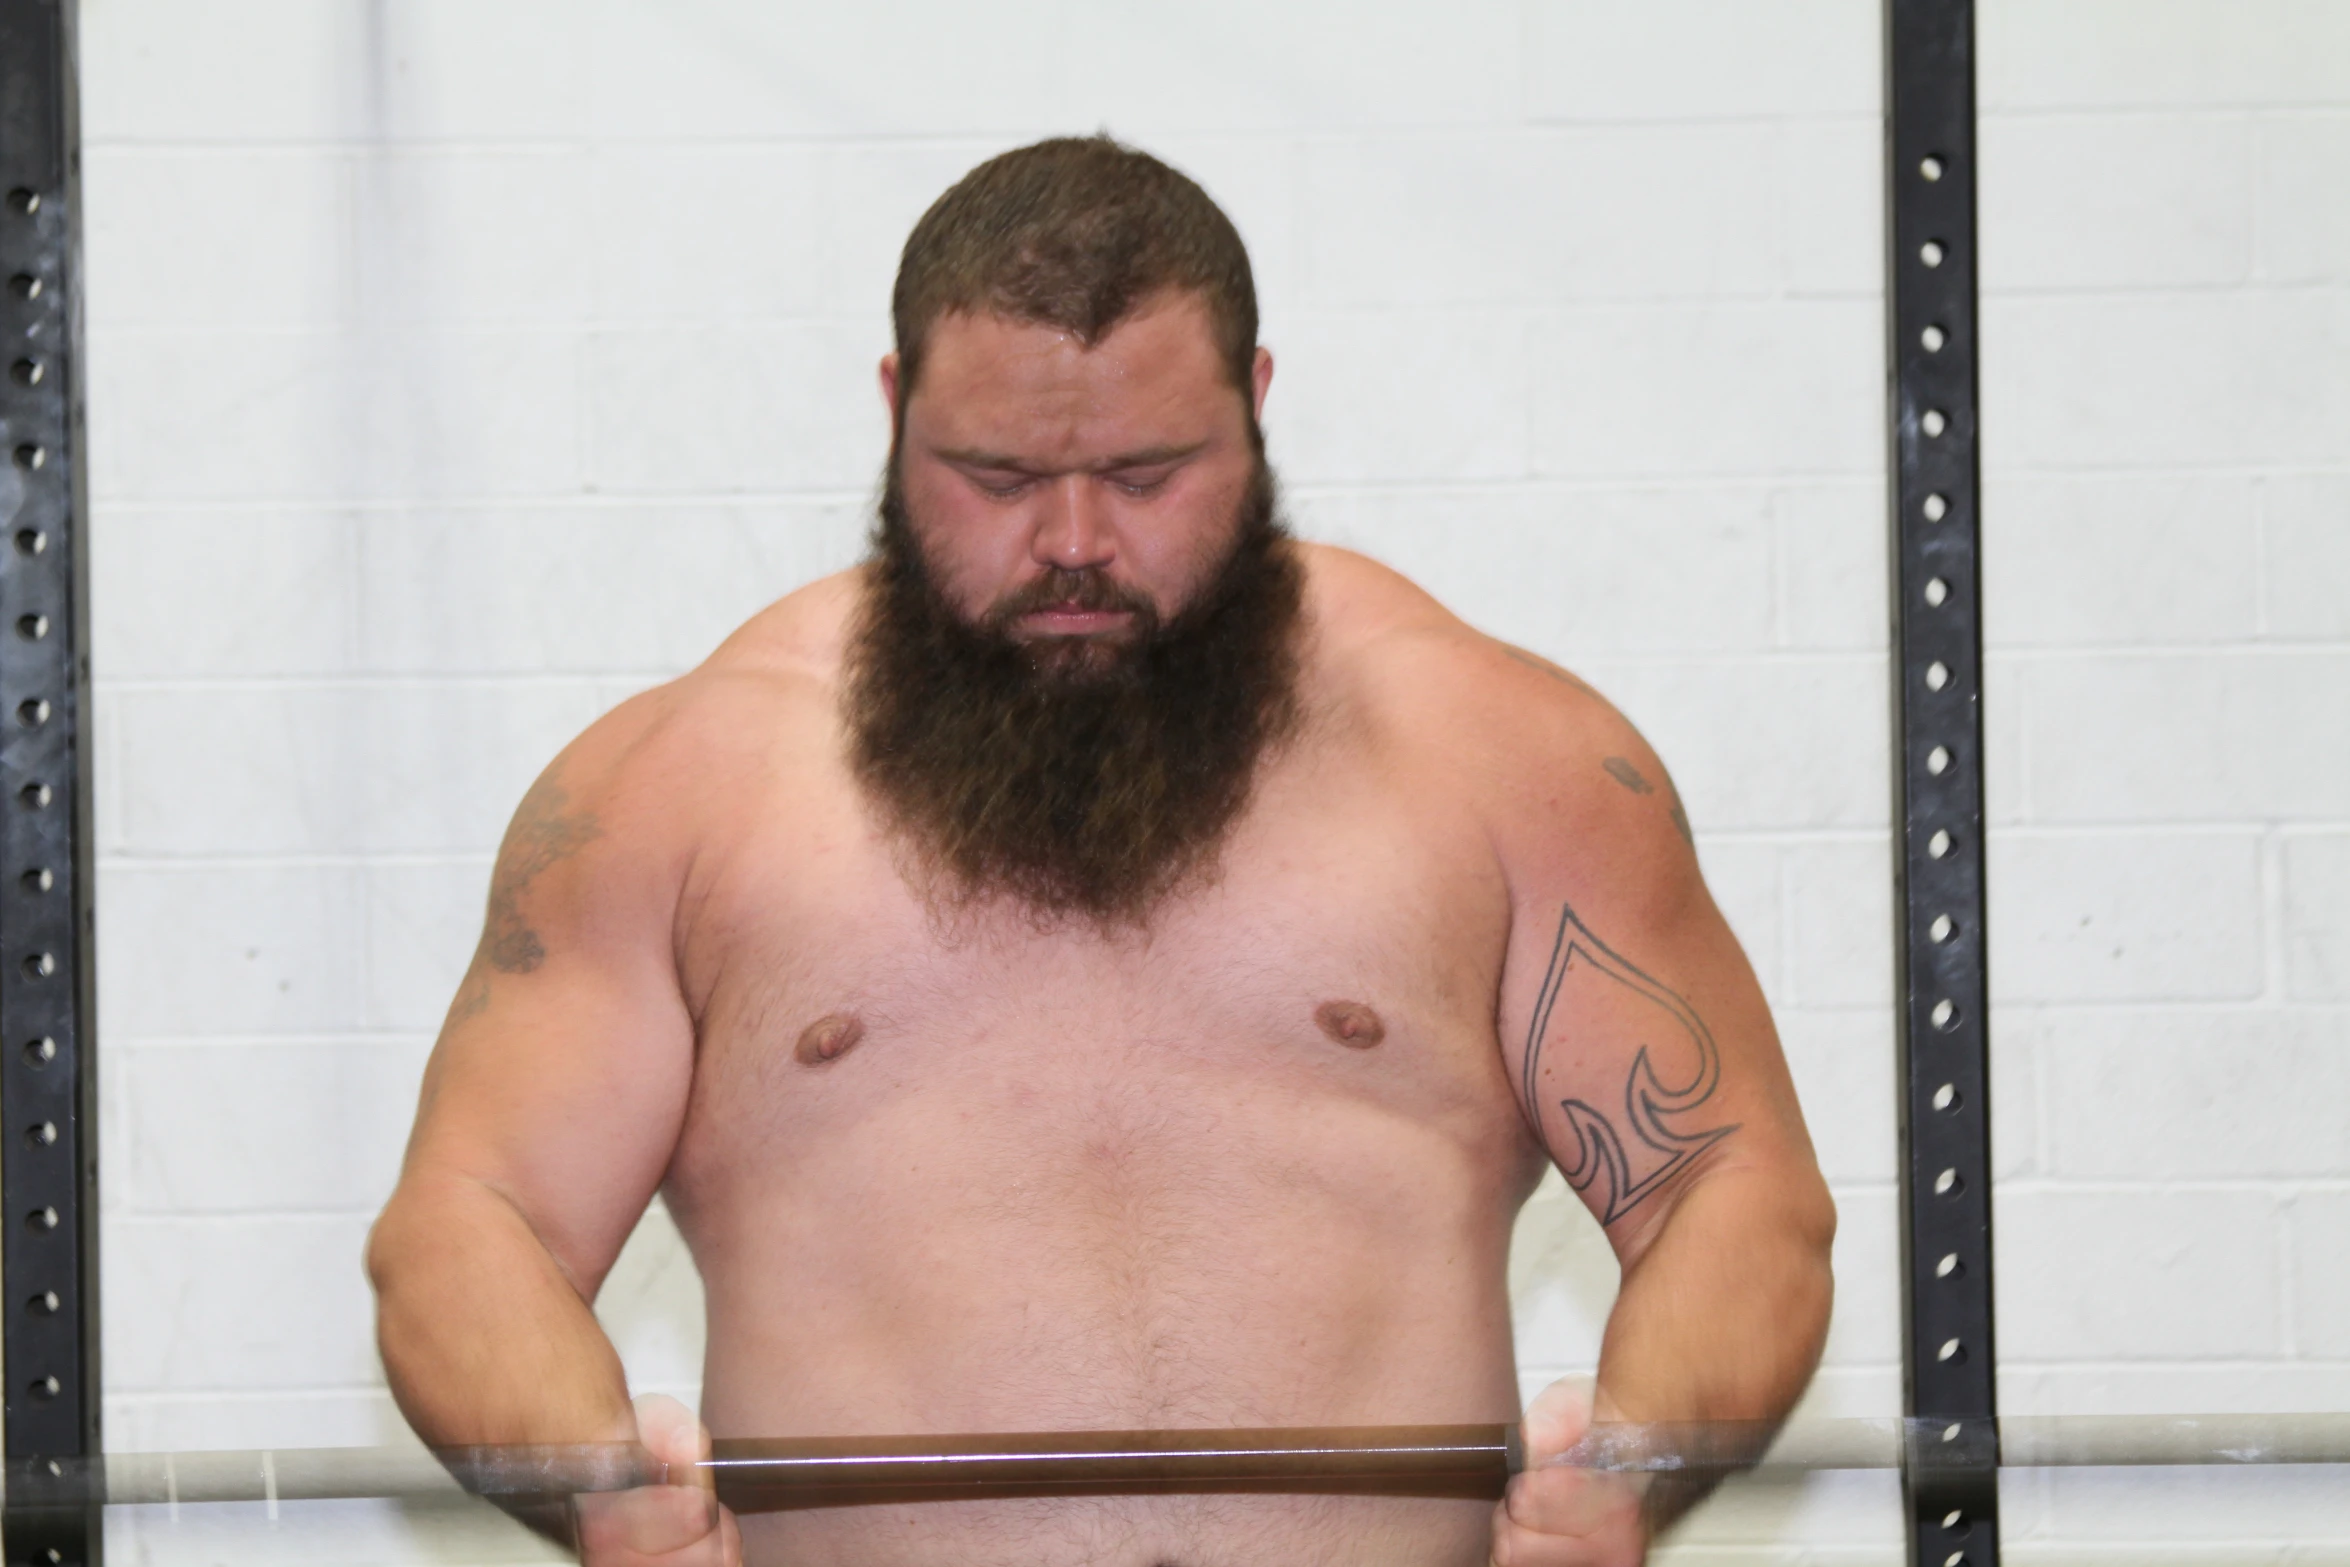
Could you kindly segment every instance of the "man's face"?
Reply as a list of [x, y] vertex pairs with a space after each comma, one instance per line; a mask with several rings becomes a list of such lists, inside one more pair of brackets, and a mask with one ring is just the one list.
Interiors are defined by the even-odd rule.
[[907, 515], [929, 572], [948, 603], [968, 621], [1000, 629], [1048, 667], [1088, 667], [1184, 608], [1227, 556], [1257, 460], [1251, 430], [1271, 377], [1271, 356], [1258, 349], [1247, 404], [1225, 375], [1205, 307], [1195, 295], [1177, 292], [1145, 305], [1089, 348], [1061, 329], [986, 315], [952, 315], [932, 326], [919, 382], [906, 398], [894, 354], [882, 363], [882, 385], [899, 429], [896, 460]]
[[[1255, 443], [1251, 411], [1222, 375], [1202, 308], [1173, 299], [1122, 323], [1089, 350], [1052, 328], [965, 317], [941, 325], [907, 407], [892, 362], [882, 377], [903, 424], [880, 509], [846, 695], [857, 775], [914, 844], [951, 903], [1008, 894], [1037, 917], [1143, 922], [1160, 897], [1212, 866], [1220, 837], [1245, 804], [1260, 757], [1293, 726], [1302, 569], [1278, 520], [1275, 482]], [[1251, 393], [1260, 405], [1271, 361], [1259, 352]]]

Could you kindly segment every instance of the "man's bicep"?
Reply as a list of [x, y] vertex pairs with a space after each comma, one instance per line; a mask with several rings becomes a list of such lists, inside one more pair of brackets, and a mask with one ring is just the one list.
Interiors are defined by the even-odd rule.
[[693, 1027], [677, 985], [669, 938], [671, 901], [625, 827], [570, 796], [551, 769], [518, 809], [493, 873], [482, 936], [428, 1067], [404, 1181], [460, 1180], [480, 1183], [513, 1204], [583, 1290], [593, 1290], [660, 1182], [682, 1123], [692, 1077]]
[[433, 1054], [404, 1179], [458, 1178], [478, 1182], [511, 1201], [583, 1290], [599, 1281], [663, 1177], [682, 1122], [691, 1079], [692, 1027], [684, 1012], [618, 977], [553, 973], [547, 984], [516, 995], [495, 997], [483, 1011], [448, 1027]]
[[1511, 1044], [1520, 1100], [1549, 1154], [1622, 1251], [1650, 1233], [1679, 1190], [1710, 1165], [1774, 1161], [1804, 1142], [1776, 1035], [1750, 967], [1689, 866], [1689, 898], [1661, 902], [1652, 896], [1555, 898], [1522, 910], [1509, 985], [1517, 1033]]

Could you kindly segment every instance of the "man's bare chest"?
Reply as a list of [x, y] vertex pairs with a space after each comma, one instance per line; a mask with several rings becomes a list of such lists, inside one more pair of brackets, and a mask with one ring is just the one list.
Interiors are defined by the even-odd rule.
[[731, 1184], [746, 1166], [777, 1172], [847, 1147], [958, 1148], [965, 1162], [1015, 1164], [1053, 1148], [1081, 1164], [1191, 1158], [1204, 1146], [1273, 1136], [1358, 1138], [1393, 1120], [1489, 1145], [1513, 1113], [1493, 1035], [1494, 998], [1507, 928], [1506, 897], [1474, 831], [1362, 778], [1298, 776], [1275, 781], [1223, 845], [1213, 879], [1176, 897], [1141, 930], [1038, 921], [1012, 909], [948, 912], [926, 902], [908, 876], [903, 850], [851, 809], [747, 839], [689, 933], [688, 971], [708, 975], [700, 997], [696, 1084], [678, 1168], [701, 1184]]

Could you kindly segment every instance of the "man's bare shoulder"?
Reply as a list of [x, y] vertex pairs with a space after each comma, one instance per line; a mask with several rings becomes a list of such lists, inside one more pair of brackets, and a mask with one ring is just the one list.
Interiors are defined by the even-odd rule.
[[1588, 682], [1544, 656], [1478, 631], [1398, 572], [1345, 550], [1307, 547], [1318, 678], [1340, 707], [1358, 716], [1380, 745], [1435, 787], [1466, 792], [1504, 852], [1599, 828], [1625, 847], [1670, 857], [1689, 847], [1688, 820], [1664, 764], [1625, 715]]
[[563, 777], [570, 792], [616, 810], [637, 802], [648, 820], [688, 828], [695, 813], [681, 806], [723, 794], [728, 780], [769, 771], [780, 757], [829, 758], [836, 720], [839, 668], [856, 607], [856, 573], [846, 572], [818, 580], [776, 601], [731, 634], [699, 667], [617, 704], [571, 743], [549, 773]]

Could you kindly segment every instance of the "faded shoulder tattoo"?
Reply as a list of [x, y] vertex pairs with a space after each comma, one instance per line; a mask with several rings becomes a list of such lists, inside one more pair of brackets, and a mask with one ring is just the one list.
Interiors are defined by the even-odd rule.
[[[1737, 1125], [1688, 1126], [1719, 1086], [1721, 1068], [1717, 1048], [1702, 1018], [1681, 997], [1625, 960], [1591, 932], [1570, 907], [1564, 907], [1529, 1029], [1523, 1067], [1523, 1099], [1567, 1181], [1608, 1226], [1649, 1197], [1707, 1148], [1738, 1129]], [[1612, 1062], [1632, 1056], [1623, 1081], [1620, 1106], [1576, 1097], [1544, 1104], [1540, 1075], [1546, 1049]], [[1663, 1075], [1694, 1059], [1693, 1073], [1676, 1085]], [[1554, 1039], [1554, 1016], [1563, 1020]]]
[[[1561, 667], [1522, 648], [1502, 643], [1502, 651], [1513, 660], [1548, 676], [1582, 693], [1604, 701], [1596, 690]], [[1646, 795], [1654, 792], [1654, 786], [1624, 757], [1608, 757], [1601, 765], [1616, 782], [1636, 795]], [[1693, 831], [1677, 790], [1668, 776], [1664, 781], [1670, 821], [1684, 841], [1694, 846]]]
[[452, 1010], [451, 1021], [463, 1021], [486, 1009], [490, 999], [492, 973], [527, 974], [541, 967], [547, 955], [543, 940], [530, 923], [522, 905], [523, 895], [540, 874], [601, 835], [601, 826], [591, 812], [566, 810], [570, 797], [550, 773], [535, 783], [522, 800], [500, 849], [493, 872], [484, 933], [464, 989]]

